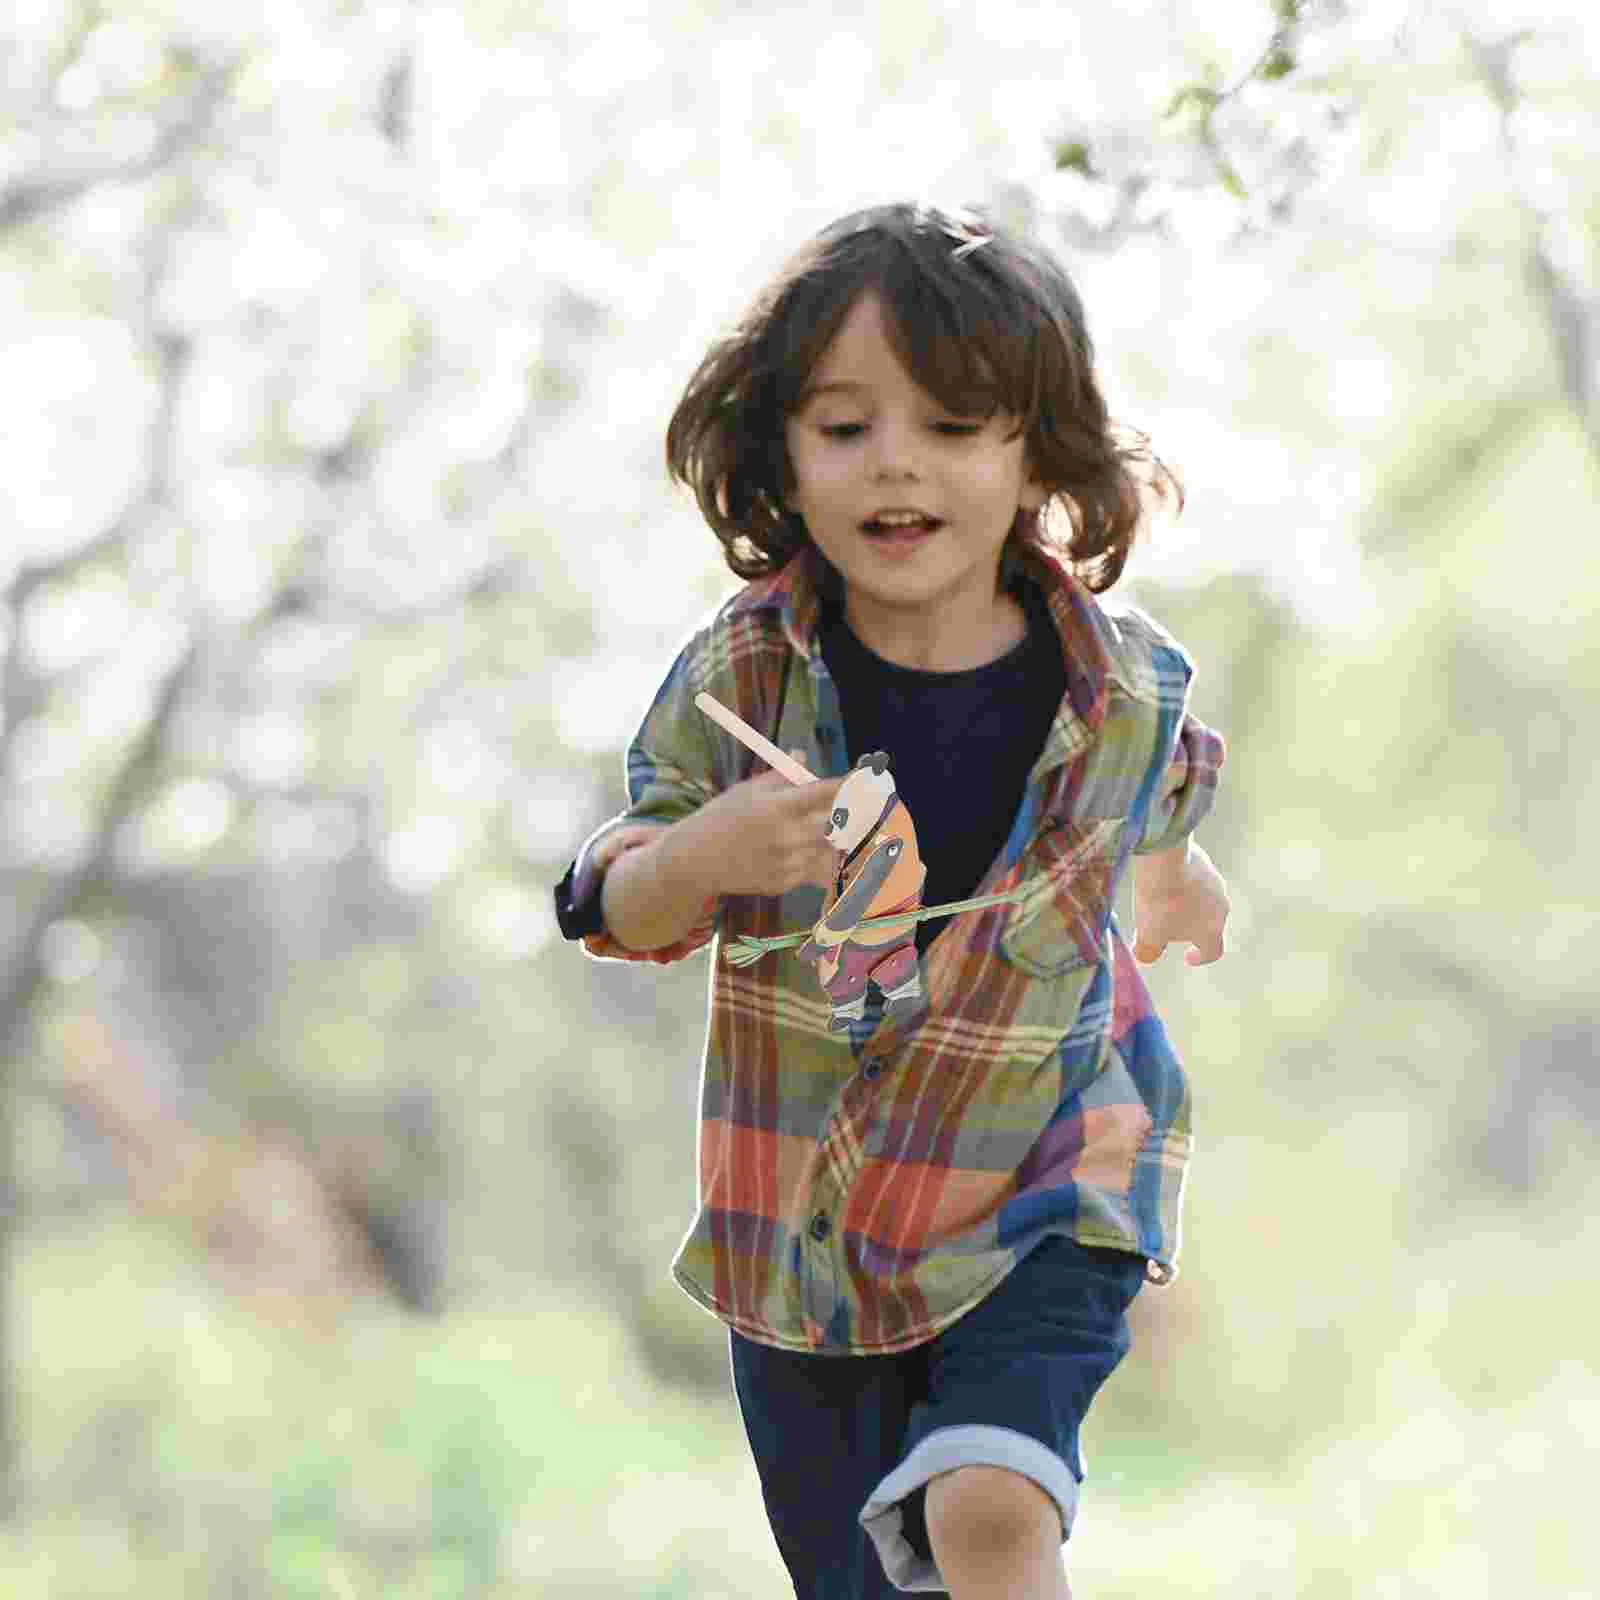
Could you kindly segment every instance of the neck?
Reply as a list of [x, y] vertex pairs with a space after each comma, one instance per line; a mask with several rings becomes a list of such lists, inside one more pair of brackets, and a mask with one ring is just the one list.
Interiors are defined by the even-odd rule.
[[1009, 594], [997, 593], [987, 603], [933, 619], [861, 600], [853, 591], [846, 591], [844, 617], [852, 632], [867, 648], [894, 665], [927, 672], [960, 672], [986, 665], [1011, 651], [1027, 635], [1026, 615], [1020, 603]]

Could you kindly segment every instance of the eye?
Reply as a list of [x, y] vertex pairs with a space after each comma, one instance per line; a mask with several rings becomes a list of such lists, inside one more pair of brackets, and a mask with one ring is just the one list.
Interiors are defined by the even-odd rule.
[[848, 819], [848, 811], [844, 808], [836, 808], [832, 814], [832, 821], [835, 827], [843, 827]]
[[[834, 424], [820, 426], [819, 431], [824, 437], [840, 440], [853, 437], [864, 431], [865, 424]], [[933, 427], [949, 436], [970, 436], [982, 431], [983, 423], [938, 422]]]

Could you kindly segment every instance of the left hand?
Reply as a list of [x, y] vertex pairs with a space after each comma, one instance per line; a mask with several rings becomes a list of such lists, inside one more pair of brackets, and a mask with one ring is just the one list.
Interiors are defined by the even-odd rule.
[[1146, 965], [1159, 959], [1170, 941], [1194, 945], [1185, 955], [1186, 966], [1195, 967], [1218, 961], [1225, 952], [1224, 929], [1231, 906], [1224, 881], [1205, 853], [1193, 845], [1186, 869], [1170, 878], [1140, 878], [1136, 871], [1133, 889], [1135, 929], [1133, 951], [1136, 960]]

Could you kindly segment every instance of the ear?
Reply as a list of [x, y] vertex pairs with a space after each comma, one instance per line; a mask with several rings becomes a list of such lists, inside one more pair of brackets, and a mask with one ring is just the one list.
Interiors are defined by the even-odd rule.
[[864, 755], [857, 762], [857, 768], [870, 766], [875, 775], [881, 775], [888, 767], [890, 761], [885, 751], [875, 751]]

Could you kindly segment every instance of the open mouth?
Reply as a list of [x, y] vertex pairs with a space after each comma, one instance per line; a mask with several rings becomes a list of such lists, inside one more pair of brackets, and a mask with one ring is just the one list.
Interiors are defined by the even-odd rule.
[[861, 529], [869, 538], [888, 543], [913, 541], [921, 538], [943, 526], [939, 519], [927, 519], [919, 522], [886, 524], [873, 519], [862, 524]]

